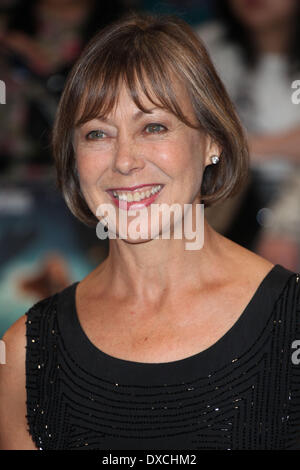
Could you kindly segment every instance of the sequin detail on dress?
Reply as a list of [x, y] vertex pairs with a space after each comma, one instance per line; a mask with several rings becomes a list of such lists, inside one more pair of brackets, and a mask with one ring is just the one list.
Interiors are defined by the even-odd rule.
[[[29, 431], [38, 448], [45, 449], [248, 449], [300, 449], [300, 367], [291, 362], [291, 344], [296, 338], [300, 339], [300, 283], [296, 274], [286, 275], [281, 292], [277, 292], [276, 286], [264, 295], [276, 297], [259, 330], [248, 331], [250, 338], [238, 338], [240, 348], [235, 349], [235, 334], [249, 330], [244, 319], [227, 337], [213, 348], [189, 359], [170, 363], [143, 366], [129, 361], [111, 360], [104, 354], [95, 355], [95, 361], [89, 361], [96, 351], [84, 342], [80, 343], [80, 350], [71, 347], [71, 332], [68, 338], [67, 320], [61, 329], [64, 311], [75, 292], [73, 284], [64, 291], [37, 303], [27, 313], [27, 342], [26, 365], [27, 413]], [[62, 296], [67, 299], [67, 303], [62, 303]], [[243, 347], [243, 342], [252, 346]], [[231, 350], [226, 344], [233, 345]]]

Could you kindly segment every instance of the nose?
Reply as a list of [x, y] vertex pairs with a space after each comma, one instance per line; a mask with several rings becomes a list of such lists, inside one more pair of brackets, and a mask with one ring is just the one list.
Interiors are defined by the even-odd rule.
[[115, 151], [113, 163], [113, 171], [121, 173], [127, 175], [133, 172], [140, 170], [144, 167], [145, 163], [143, 155], [140, 148], [131, 140], [127, 137], [118, 139]]

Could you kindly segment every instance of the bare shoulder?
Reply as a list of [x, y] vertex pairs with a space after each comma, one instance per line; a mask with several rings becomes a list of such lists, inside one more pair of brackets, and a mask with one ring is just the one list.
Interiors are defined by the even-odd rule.
[[9, 354], [10, 358], [16, 360], [21, 360], [25, 359], [26, 335], [26, 324], [27, 316], [23, 315], [16, 321], [13, 324], [5, 333], [2, 339], [6, 347], [6, 353]]
[[21, 401], [25, 396], [25, 391], [24, 387], [25, 381], [25, 370], [26, 348], [26, 315], [23, 315], [7, 330], [2, 339], [4, 344], [5, 356], [5, 364], [1, 364], [0, 369], [0, 409], [2, 411], [4, 404], [10, 406], [10, 397], [14, 396], [14, 400]]
[[1, 449], [36, 449], [27, 430], [26, 409], [26, 374], [25, 370], [26, 354], [26, 315], [23, 315], [7, 330], [2, 339], [5, 347], [5, 364], [0, 365], [0, 430], [1, 428], [0, 441]]
[[224, 242], [225, 256], [228, 268], [232, 274], [236, 277], [237, 282], [245, 281], [249, 284], [253, 283], [254, 287], [258, 283], [271, 271], [274, 266], [273, 263], [248, 249], [222, 236]]

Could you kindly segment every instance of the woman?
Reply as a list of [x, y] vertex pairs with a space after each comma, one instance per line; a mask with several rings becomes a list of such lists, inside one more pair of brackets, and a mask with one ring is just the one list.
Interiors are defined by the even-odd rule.
[[[291, 360], [291, 344], [297, 336], [299, 301], [299, 276], [279, 265], [275, 265], [218, 234], [204, 221], [200, 228], [204, 233], [204, 243], [198, 250], [186, 248], [190, 233], [175, 237], [189, 213], [195, 227], [198, 204], [210, 205], [237, 192], [247, 176], [247, 146], [240, 124], [229, 99], [202, 44], [184, 21], [172, 16], [163, 17], [132, 14], [104, 29], [89, 44], [72, 71], [62, 97], [55, 124], [53, 141], [59, 186], [71, 211], [85, 223], [96, 225], [99, 235], [99, 220], [107, 226], [110, 246], [108, 258], [84, 279], [37, 303], [7, 331], [4, 337], [7, 350], [7, 363], [1, 370], [1, 444], [3, 448], [82, 449], [224, 449], [296, 447], [299, 428], [299, 393], [296, 388], [300, 372]], [[170, 222], [170, 237], [167, 222], [160, 215], [157, 224], [151, 209], [156, 205], [165, 209], [176, 204], [179, 209]], [[140, 209], [140, 230], [130, 231], [130, 224], [135, 223], [134, 206]]]
[[[299, 78], [300, 60], [298, 41], [300, 30], [300, 3], [296, 0], [262, 0], [254, 2], [246, 0], [217, 0], [217, 20], [197, 28], [197, 32], [205, 43], [219, 73], [248, 133], [251, 159], [251, 184], [244, 194], [244, 204], [238, 196], [235, 204], [226, 204], [207, 212], [207, 218], [213, 222], [219, 212], [223, 215], [225, 210], [231, 214], [226, 219], [222, 218], [222, 233], [237, 242], [257, 250], [257, 238], [265, 222], [261, 216], [261, 209], [272, 205], [275, 200], [283, 194], [283, 186], [293, 174], [300, 161], [299, 145], [300, 141], [300, 118], [299, 107], [292, 102], [292, 82]], [[248, 222], [242, 229], [240, 222], [246, 208], [248, 215]], [[284, 253], [278, 253], [278, 262], [284, 258]]]

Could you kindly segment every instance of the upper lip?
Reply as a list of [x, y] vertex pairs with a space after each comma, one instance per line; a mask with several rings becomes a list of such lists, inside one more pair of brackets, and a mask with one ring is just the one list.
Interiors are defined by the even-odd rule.
[[141, 188], [147, 186], [155, 186], [159, 185], [164, 186], [160, 183], [149, 183], [147, 184], [143, 184], [130, 187], [120, 187], [108, 188], [107, 191], [115, 191], [119, 190], [128, 191], [133, 191], [139, 188]]

